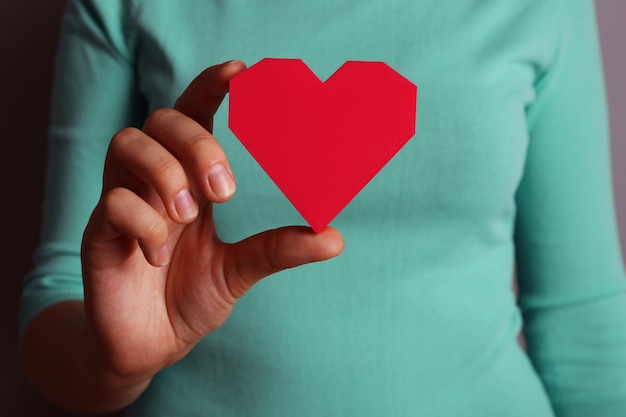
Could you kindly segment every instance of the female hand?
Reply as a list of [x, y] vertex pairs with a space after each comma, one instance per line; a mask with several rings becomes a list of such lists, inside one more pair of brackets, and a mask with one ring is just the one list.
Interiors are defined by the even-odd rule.
[[283, 269], [334, 257], [343, 250], [343, 239], [332, 227], [317, 235], [305, 227], [289, 227], [264, 232], [234, 244], [223, 243], [216, 234], [212, 212], [212, 203], [226, 202], [235, 192], [235, 182], [225, 154], [211, 133], [213, 116], [228, 90], [228, 80], [246, 68], [239, 60], [205, 69], [189, 86], [172, 109], [157, 110], [148, 117], [142, 130], [129, 128], [119, 132], [112, 138], [105, 164], [102, 195], [85, 231], [82, 247], [82, 260], [85, 291], [86, 341], [92, 349], [101, 374], [125, 384], [146, 382], [161, 369], [184, 356], [200, 339], [224, 323], [237, 300], [260, 279]]

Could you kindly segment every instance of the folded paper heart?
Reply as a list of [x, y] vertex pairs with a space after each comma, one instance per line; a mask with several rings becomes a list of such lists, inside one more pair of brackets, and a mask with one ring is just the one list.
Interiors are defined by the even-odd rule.
[[337, 215], [404, 145], [415, 134], [417, 91], [416, 86], [383, 62], [348, 61], [323, 83], [300, 59], [285, 59], [265, 58], [230, 80], [229, 127], [264, 170], [316, 232], [322, 231]]

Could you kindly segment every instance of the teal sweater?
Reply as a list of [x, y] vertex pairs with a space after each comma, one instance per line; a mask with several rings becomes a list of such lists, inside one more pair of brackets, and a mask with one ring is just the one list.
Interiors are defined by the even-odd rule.
[[[41, 309], [64, 300], [82, 298], [79, 240], [89, 215], [99, 197], [103, 160], [110, 137], [124, 125], [140, 126], [148, 111], [172, 104], [194, 76], [207, 66], [235, 58], [252, 64], [265, 57], [300, 57], [324, 80], [346, 60], [384, 61], [420, 87], [417, 130], [414, 137], [332, 223], [345, 237], [346, 251], [336, 259], [279, 273], [259, 283], [240, 301], [224, 326], [205, 338], [187, 357], [158, 374], [142, 397], [131, 407], [130, 416], [243, 416], [614, 417], [626, 415], [626, 310], [625, 283], [612, 202], [604, 92], [592, 1], [588, 0], [314, 0], [182, 0], [69, 0], [59, 48], [50, 136], [48, 176], [42, 242], [36, 253], [36, 267], [26, 279], [20, 318], [22, 331]], [[233, 242], [264, 229], [305, 222], [229, 131], [225, 104], [216, 117], [214, 133], [225, 149], [239, 185], [233, 201], [215, 207], [216, 224], [222, 239]], [[526, 350], [517, 342], [523, 326]], [[517, 269], [518, 298], [512, 282]]]

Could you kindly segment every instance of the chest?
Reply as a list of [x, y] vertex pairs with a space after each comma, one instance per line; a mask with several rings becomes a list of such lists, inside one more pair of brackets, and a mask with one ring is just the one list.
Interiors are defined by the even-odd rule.
[[[347, 60], [384, 61], [419, 86], [416, 135], [336, 220], [369, 223], [373, 221], [433, 219], [433, 212], [442, 219], [484, 224], [497, 219], [510, 223], [514, 212], [514, 194], [522, 175], [529, 138], [526, 123], [526, 107], [532, 103], [536, 78], [542, 64], [551, 55], [541, 17], [547, 12], [533, 2], [517, 2], [516, 6], [489, 1], [436, 2], [432, 1], [352, 1], [303, 3], [285, 2], [270, 8], [256, 1], [211, 2], [197, 1], [194, 7], [144, 11], [142, 17], [152, 25], [139, 32], [138, 46], [141, 87], [150, 108], [170, 105], [194, 76], [207, 66], [234, 58], [243, 60], [250, 65], [265, 57], [301, 57], [321, 79], [325, 79]], [[261, 227], [303, 222], [298, 215], [227, 128], [227, 102], [216, 115], [214, 133], [226, 151], [238, 181], [238, 193], [227, 212], [249, 219], [250, 210], [271, 221]]]

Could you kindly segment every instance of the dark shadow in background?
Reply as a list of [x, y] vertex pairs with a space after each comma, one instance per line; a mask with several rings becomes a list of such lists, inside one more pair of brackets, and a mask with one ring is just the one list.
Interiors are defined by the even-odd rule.
[[[0, 27], [2, 31], [0, 38], [0, 142], [2, 146], [0, 169], [2, 234], [0, 254], [0, 262], [2, 285], [0, 303], [0, 415], [11, 417], [43, 416], [48, 417], [68, 417], [77, 415], [56, 409], [38, 395], [22, 377], [18, 365], [16, 316], [23, 277], [32, 266], [31, 254], [39, 238], [46, 149], [46, 129], [48, 123], [50, 92], [53, 70], [53, 59], [64, 0], [48, 0], [44, 1], [0, 1]], [[122, 416], [119, 412], [110, 416]]]
[[[40, 2], [0, 1], [0, 26], [2, 33], [0, 40], [0, 138], [2, 146], [0, 169], [2, 200], [0, 207], [0, 218], [4, 221], [0, 255], [1, 278], [4, 285], [0, 294], [0, 359], [0, 415], [14, 417], [41, 416], [52, 417], [69, 417], [77, 415], [58, 410], [39, 397], [30, 387], [21, 375], [18, 364], [16, 315], [22, 278], [31, 267], [31, 254], [37, 242], [40, 226], [45, 157], [46, 131], [54, 51], [58, 35], [58, 28], [64, 0], [49, 0]], [[621, 41], [626, 35], [622, 20], [626, 13], [626, 4], [619, 0], [597, 0], [612, 120], [614, 174], [623, 245], [626, 245], [626, 119], [626, 49]], [[110, 416], [122, 416], [119, 412]]]

